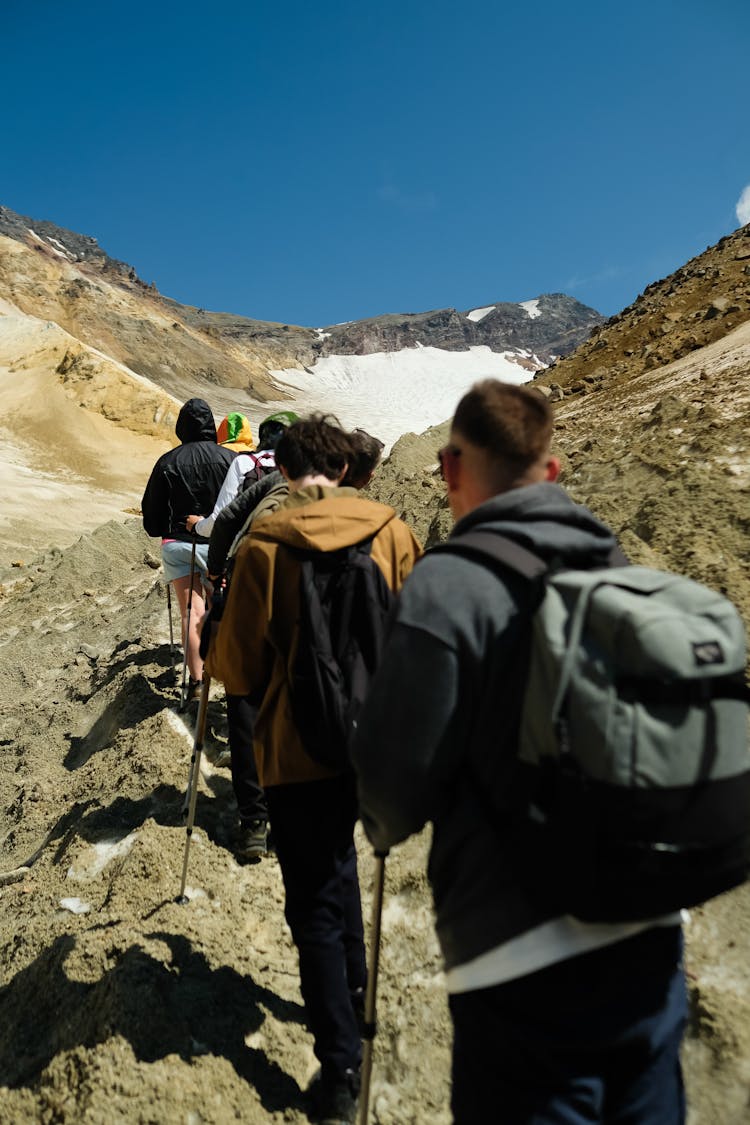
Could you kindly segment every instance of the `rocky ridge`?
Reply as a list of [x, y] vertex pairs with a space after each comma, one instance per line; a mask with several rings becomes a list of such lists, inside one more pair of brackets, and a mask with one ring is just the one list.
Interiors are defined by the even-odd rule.
[[277, 370], [312, 367], [319, 359], [332, 355], [359, 355], [419, 346], [455, 350], [484, 345], [497, 352], [515, 348], [527, 352], [533, 370], [576, 347], [603, 318], [597, 312], [562, 294], [548, 294], [523, 304], [503, 302], [478, 310], [441, 309], [423, 313], [388, 314], [354, 322], [317, 328], [270, 322], [188, 306], [162, 296], [155, 287], [139, 278], [133, 266], [109, 257], [95, 239], [0, 207], [0, 295], [29, 315], [52, 320], [86, 344], [98, 348], [178, 397], [185, 397], [188, 385], [218, 399], [217, 410], [223, 409], [222, 388], [230, 388], [260, 402], [280, 396], [269, 373]]
[[750, 228], [748, 224], [723, 238], [665, 278], [651, 283], [634, 302], [604, 324], [594, 327], [588, 339], [572, 354], [561, 359], [539, 377], [539, 386], [555, 387], [555, 395], [588, 393], [628, 382], [640, 374], [669, 364], [722, 338], [750, 317]]
[[513, 348], [527, 350], [533, 357], [537, 367], [552, 361], [554, 357], [571, 352], [603, 319], [596, 311], [563, 294], [545, 294], [531, 302], [518, 303], [500, 302], [481, 309], [460, 311], [451, 308], [416, 314], [391, 314], [326, 328], [320, 349], [320, 355], [368, 354], [374, 352], [429, 345], [451, 351], [463, 350], [473, 346], [486, 346], [495, 352]]

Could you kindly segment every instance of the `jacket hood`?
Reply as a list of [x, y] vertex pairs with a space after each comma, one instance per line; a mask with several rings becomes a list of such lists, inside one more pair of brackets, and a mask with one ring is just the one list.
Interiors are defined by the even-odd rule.
[[217, 431], [217, 439], [218, 443], [240, 451], [253, 450], [255, 446], [248, 417], [238, 412], [230, 412], [219, 424]]
[[556, 559], [568, 566], [605, 564], [616, 542], [614, 534], [586, 508], [575, 503], [559, 485], [545, 482], [515, 489], [498, 495], [480, 505], [458, 521], [450, 537], [481, 527], [489, 528], [510, 538], [548, 561]]
[[374, 536], [396, 516], [393, 508], [361, 496], [354, 488], [310, 486], [293, 493], [275, 513], [264, 518], [252, 531], [254, 538], [280, 543], [293, 548], [332, 551], [361, 542]]
[[212, 412], [207, 402], [199, 398], [192, 398], [185, 403], [181, 409], [177, 421], [175, 431], [178, 438], [184, 443], [200, 441], [217, 441], [216, 428]]

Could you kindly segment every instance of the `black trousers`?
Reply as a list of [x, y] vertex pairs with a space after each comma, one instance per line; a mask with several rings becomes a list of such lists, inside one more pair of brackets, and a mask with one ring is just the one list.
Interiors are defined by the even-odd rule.
[[346, 1070], [359, 1068], [361, 1061], [361, 1043], [351, 995], [366, 985], [366, 967], [361, 906], [353, 832], [357, 814], [355, 779], [347, 776], [311, 782], [268, 787], [267, 794], [272, 829], [286, 893], [285, 915], [298, 950], [301, 988], [308, 1024], [314, 1038], [314, 1049], [325, 1077], [334, 1080]]
[[256, 764], [253, 749], [253, 730], [258, 708], [251, 704], [247, 696], [226, 695], [229, 744], [231, 756], [232, 782], [242, 824], [259, 819], [268, 820], [267, 804], [263, 790], [259, 784]]
[[473, 1125], [480, 1121], [502, 1121], [504, 1125], [684, 1125], [685, 1104], [679, 1051], [687, 1013], [680, 927], [656, 927], [606, 947], [575, 956], [524, 977], [494, 986], [449, 996], [454, 1030], [452, 1106], [456, 1125]]

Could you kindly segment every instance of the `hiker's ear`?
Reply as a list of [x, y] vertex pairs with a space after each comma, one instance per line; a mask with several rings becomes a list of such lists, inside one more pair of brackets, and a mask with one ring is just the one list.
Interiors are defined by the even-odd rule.
[[546, 461], [544, 481], [555, 482], [558, 478], [560, 472], [561, 466], [559, 458], [552, 456]]
[[348, 472], [349, 468], [349, 463], [345, 462], [343, 469], [336, 479], [336, 483], [340, 484], [345, 477]]
[[286, 481], [289, 482], [290, 478], [289, 474], [287, 470], [283, 465], [277, 463], [277, 467]]

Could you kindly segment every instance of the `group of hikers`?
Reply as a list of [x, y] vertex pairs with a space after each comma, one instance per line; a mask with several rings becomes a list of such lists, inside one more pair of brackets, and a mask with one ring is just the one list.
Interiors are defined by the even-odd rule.
[[[204, 672], [225, 685], [233, 783], [240, 816], [236, 850], [241, 859], [255, 859], [266, 851], [269, 823], [285, 889], [285, 915], [297, 948], [302, 998], [320, 1069], [309, 1090], [310, 1118], [329, 1125], [355, 1121], [359, 1096], [366, 965], [354, 830], [358, 818], [379, 855], [432, 823], [429, 871], [453, 1023], [452, 1112], [457, 1125], [498, 1122], [510, 1125], [680, 1125], [686, 1115], [679, 1051], [687, 1014], [679, 911], [668, 910], [642, 920], [584, 921], [532, 892], [519, 871], [496, 799], [515, 761], [537, 588], [510, 567], [492, 567], [469, 550], [423, 550], [409, 527], [393, 510], [362, 493], [380, 458], [383, 445], [363, 431], [347, 432], [330, 416], [274, 412], [260, 423], [256, 449], [245, 416], [230, 413], [217, 430], [208, 403], [192, 398], [180, 411], [175, 432], [181, 443], [156, 462], [142, 501], [146, 533], [161, 537], [164, 573], [179, 601], [191, 693], [202, 680], [201, 625], [208, 604], [225, 600], [211, 627]], [[537, 391], [490, 379], [477, 383], [460, 400], [438, 460], [455, 526], [447, 547], [479, 532], [494, 532], [551, 566], [606, 567], [616, 546], [612, 532], [556, 483], [560, 463], [552, 454], [553, 414]], [[351, 730], [346, 764], [315, 754], [295, 693], [307, 559], [348, 557], [361, 546], [394, 596], [382, 644]]]

